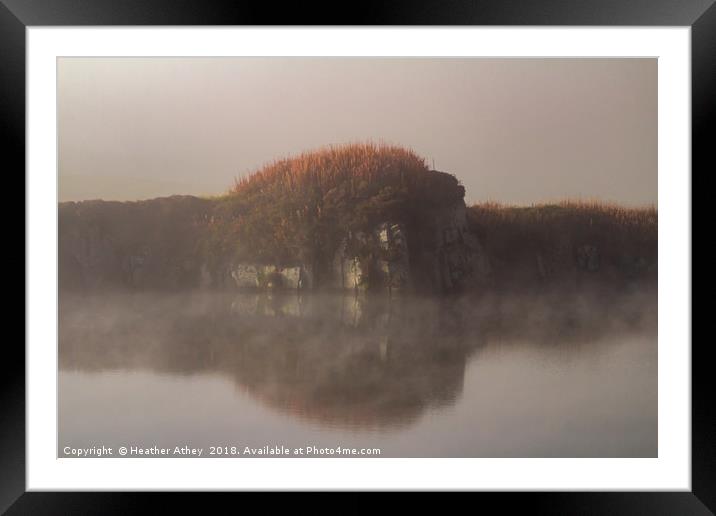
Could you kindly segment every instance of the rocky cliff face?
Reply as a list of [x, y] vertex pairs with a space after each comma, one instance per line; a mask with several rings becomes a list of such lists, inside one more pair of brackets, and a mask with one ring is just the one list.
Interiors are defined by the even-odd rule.
[[439, 291], [450, 291], [462, 288], [468, 284], [485, 278], [489, 275], [490, 267], [486, 252], [476, 236], [468, 229], [466, 214], [467, 210], [463, 201], [455, 204], [448, 209], [432, 212], [434, 243], [428, 250], [428, 260], [432, 261], [433, 283]]
[[351, 246], [345, 245], [340, 248], [334, 261], [334, 276], [341, 279], [339, 286], [343, 288], [367, 289], [371, 287], [386, 290], [391, 293], [413, 290], [444, 293], [459, 290], [469, 284], [486, 278], [490, 271], [488, 258], [478, 239], [468, 230], [465, 203], [461, 201], [450, 206], [430, 210], [424, 218], [424, 224], [418, 226], [388, 221], [380, 223], [369, 235], [362, 234], [356, 237], [359, 244], [353, 254], [345, 252]]
[[[425, 227], [413, 227], [412, 231], [403, 223], [391, 221], [381, 222], [368, 232], [347, 233], [341, 241], [332, 258], [324, 287], [358, 292], [373, 291], [382, 291], [394, 294], [413, 290], [443, 293], [455, 291], [488, 277], [490, 271], [489, 260], [483, 247], [467, 226], [465, 205], [461, 202], [443, 209], [432, 210], [425, 219], [431, 222]], [[237, 263], [232, 266], [231, 276], [238, 288], [273, 288], [309, 289], [314, 287], [312, 268], [305, 263], [287, 267], [246, 263]]]

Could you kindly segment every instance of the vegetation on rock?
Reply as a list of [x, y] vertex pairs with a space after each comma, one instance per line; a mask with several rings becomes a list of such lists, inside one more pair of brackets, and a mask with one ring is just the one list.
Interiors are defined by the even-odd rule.
[[237, 181], [230, 193], [218, 200], [212, 222], [212, 246], [223, 251], [232, 250], [233, 259], [283, 265], [310, 264], [317, 269], [325, 267], [347, 235], [371, 231], [384, 220], [398, 222], [415, 229], [431, 208], [450, 205], [463, 199], [464, 189], [453, 175], [430, 170], [424, 160], [411, 151], [401, 147], [372, 144], [354, 144], [329, 147], [272, 163], [253, 174]]

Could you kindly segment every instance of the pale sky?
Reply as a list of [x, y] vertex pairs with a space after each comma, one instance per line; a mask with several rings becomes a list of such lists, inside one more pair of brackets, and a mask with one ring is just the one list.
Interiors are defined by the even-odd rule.
[[525, 204], [572, 198], [597, 199], [631, 205], [657, 204], [657, 60], [649, 59], [307, 58], [61, 58], [58, 62], [58, 115], [60, 200], [103, 199], [130, 200], [175, 194], [213, 194], [225, 192], [237, 178], [273, 160], [326, 145], [359, 141], [381, 141], [410, 147], [437, 169], [454, 174], [465, 186], [467, 203], [487, 200]]

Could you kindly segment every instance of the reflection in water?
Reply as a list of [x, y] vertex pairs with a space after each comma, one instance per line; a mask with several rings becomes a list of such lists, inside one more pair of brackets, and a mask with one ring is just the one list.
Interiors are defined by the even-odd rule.
[[[656, 455], [656, 295], [551, 296], [484, 295], [481, 299], [377, 298], [339, 294], [273, 294], [197, 292], [178, 295], [135, 293], [82, 297], [62, 294], [60, 310], [60, 442], [77, 446], [120, 441], [128, 435], [146, 445], [190, 441], [196, 445], [301, 443], [301, 439], [330, 440], [330, 444], [368, 443], [384, 448], [383, 455], [428, 456], [593, 455]], [[606, 436], [605, 444], [620, 438], [624, 446], [599, 446], [604, 424], [622, 435]], [[524, 426], [524, 418], [544, 420], [544, 428]], [[616, 376], [607, 387], [601, 384], [605, 370]], [[583, 399], [568, 399], [581, 391]]]
[[402, 303], [351, 296], [318, 297], [314, 296], [243, 294], [230, 299], [218, 296], [171, 299], [131, 296], [124, 307], [111, 302], [102, 304], [92, 311], [93, 323], [84, 318], [68, 320], [63, 318], [60, 363], [63, 369], [95, 370], [148, 368], [154, 371], [188, 374], [218, 372], [226, 375], [256, 398], [267, 404], [301, 417], [339, 426], [356, 427], [383, 427], [410, 423], [427, 407], [454, 403], [462, 388], [465, 363], [475, 344], [460, 340], [455, 313], [432, 302], [412, 302], [409, 314], [401, 312]]

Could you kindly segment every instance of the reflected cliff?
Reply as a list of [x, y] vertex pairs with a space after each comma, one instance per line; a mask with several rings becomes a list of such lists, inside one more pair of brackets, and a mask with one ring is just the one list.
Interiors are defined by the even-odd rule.
[[258, 402], [283, 414], [326, 427], [356, 430], [391, 430], [411, 425], [430, 409], [454, 406], [462, 396], [467, 364], [485, 349], [507, 342], [527, 341], [544, 349], [556, 348], [561, 356], [589, 354], [620, 341], [613, 336], [639, 330], [656, 339], [656, 293], [583, 294], [566, 299], [561, 294], [533, 296], [485, 294], [479, 298], [459, 299], [332, 294], [260, 293], [223, 293], [201, 291], [181, 294], [124, 293], [80, 296], [62, 293], [60, 309], [59, 365], [62, 372], [148, 372], [178, 376], [217, 375], [230, 379], [234, 385]]

